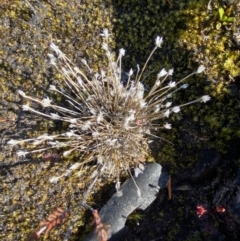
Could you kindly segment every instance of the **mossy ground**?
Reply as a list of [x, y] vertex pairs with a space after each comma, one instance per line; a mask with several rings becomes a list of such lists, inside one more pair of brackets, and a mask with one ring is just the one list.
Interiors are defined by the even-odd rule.
[[[172, 79], [179, 79], [196, 69], [199, 64], [204, 64], [207, 68], [207, 75], [198, 76], [189, 80], [190, 87], [174, 97], [174, 103], [183, 103], [205, 94], [212, 95], [211, 103], [204, 105], [197, 104], [186, 108], [180, 114], [173, 117], [171, 121], [174, 128], [168, 132], [160, 133], [161, 137], [170, 141], [175, 145], [156, 140], [155, 146], [161, 150], [154, 153], [156, 161], [167, 167], [170, 173], [176, 173], [183, 168], [192, 167], [198, 158], [198, 150], [205, 148], [215, 148], [218, 152], [225, 153], [231, 140], [239, 138], [240, 134], [239, 128], [240, 124], [239, 115], [240, 108], [239, 95], [240, 78], [239, 74], [239, 48], [232, 35], [238, 32], [240, 24], [238, 16], [240, 11], [238, 2], [226, 5], [221, 1], [214, 1], [211, 12], [207, 10], [208, 1], [189, 0], [185, 1], [178, 0], [172, 1], [159, 0], [155, 1], [148, 0], [84, 1], [64, 1], [60, 0], [28, 1], [17, 0], [9, 1], [0, 0], [0, 29], [1, 37], [0, 84], [1, 98], [0, 111], [1, 151], [0, 155], [1, 167], [1, 201], [0, 214], [4, 216], [0, 223], [1, 231], [0, 240], [24, 240], [30, 232], [37, 229], [39, 221], [43, 219], [58, 206], [65, 208], [75, 205], [81, 200], [83, 191], [88, 180], [87, 174], [81, 178], [74, 176], [64, 179], [56, 186], [50, 185], [48, 180], [53, 174], [62, 172], [74, 160], [61, 158], [61, 153], [57, 153], [56, 157], [48, 159], [44, 158], [44, 154], [19, 160], [14, 153], [18, 148], [10, 149], [5, 143], [12, 138], [19, 139], [47, 132], [59, 132], [65, 126], [27, 113], [23, 113], [21, 109], [22, 101], [15, 92], [20, 89], [31, 95], [41, 98], [48, 94], [47, 90], [50, 84], [61, 84], [61, 78], [54, 69], [49, 66], [47, 55], [51, 41], [57, 44], [61, 49], [73, 62], [78, 63], [84, 56], [94, 70], [99, 70], [104, 62], [99, 33], [104, 27], [113, 33], [112, 47], [117, 49], [123, 47], [127, 50], [124, 68], [127, 72], [138, 63], [141, 67], [154, 44], [154, 39], [158, 34], [164, 37], [163, 47], [153, 57], [146, 74], [151, 73], [145, 81], [149, 86], [160, 68], [174, 68], [175, 74]], [[61, 240], [70, 220], [66, 225], [51, 232], [47, 240]], [[218, 16], [219, 7], [224, 8], [227, 17], [235, 17], [235, 22], [221, 22]], [[83, 218], [76, 224], [71, 240], [79, 240], [78, 226], [85, 227], [87, 221]], [[91, 205], [100, 208], [106, 200], [101, 196], [90, 199]]]
[[[159, 155], [159, 160], [161, 164], [173, 165], [170, 171], [177, 172], [176, 166], [183, 167], [193, 164], [196, 159], [196, 149], [207, 148], [215, 148], [222, 153], [227, 152], [228, 141], [239, 136], [239, 67], [240, 49], [233, 36], [238, 30], [240, 25], [239, 14], [239, 3], [226, 4], [222, 1], [215, 1], [211, 5], [211, 11], [208, 7], [209, 1], [171, 1], [172, 5], [167, 1], [122, 1], [118, 0], [115, 8], [117, 10], [115, 27], [117, 46], [124, 46], [127, 51], [125, 66], [126, 70], [137, 63], [142, 66], [152, 46], [148, 44], [158, 35], [163, 36], [164, 42], [162, 49], [155, 54], [147, 71], [149, 75], [146, 82], [151, 85], [151, 79], [155, 78], [157, 72], [162, 68], [174, 68], [174, 74], [173, 79], [179, 80], [196, 69], [199, 64], [205, 64], [207, 76], [195, 76], [187, 81], [190, 85], [186, 91], [179, 93], [174, 98], [174, 103], [184, 103], [193, 100], [197, 97], [207, 93], [212, 97], [211, 103], [206, 105], [195, 105], [189, 106], [171, 120], [174, 128], [168, 133], [161, 133], [162, 137], [173, 142], [173, 147], [163, 141], [163, 148]], [[235, 17], [234, 22], [221, 22], [218, 15], [218, 8], [223, 8], [227, 17]], [[184, 142], [181, 137], [183, 134], [195, 139], [195, 143]], [[189, 156], [179, 159], [180, 150], [188, 150]]]

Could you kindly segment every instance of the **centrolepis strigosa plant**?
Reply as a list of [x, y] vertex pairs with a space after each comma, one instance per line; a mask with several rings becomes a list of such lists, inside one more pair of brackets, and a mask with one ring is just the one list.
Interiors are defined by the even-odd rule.
[[[148, 151], [148, 143], [152, 137], [156, 137], [156, 130], [165, 129], [171, 129], [171, 125], [167, 121], [170, 115], [181, 111], [182, 107], [198, 102], [207, 102], [211, 98], [207, 95], [201, 96], [194, 101], [177, 106], [172, 106], [171, 97], [175, 92], [188, 87], [184, 81], [191, 76], [203, 72], [205, 68], [201, 66], [194, 72], [177, 82], [168, 80], [168, 76], [173, 74], [173, 69], [167, 70], [163, 69], [158, 73], [151, 89], [147, 91], [142, 81], [144, 72], [149, 61], [154, 52], [162, 46], [163, 38], [158, 36], [155, 40], [155, 46], [141, 70], [138, 68], [134, 78], [132, 68], [126, 78], [122, 80], [122, 59], [125, 54], [125, 49], [120, 49], [117, 59], [108, 46], [110, 33], [105, 28], [101, 34], [103, 38], [102, 48], [105, 50], [109, 65], [98, 73], [94, 73], [84, 58], [82, 62], [85, 66], [84, 71], [75, 66], [53, 42], [49, 45], [54, 53], [48, 55], [50, 59], [50, 64], [56, 67], [64, 78], [64, 88], [52, 85], [49, 90], [60, 94], [65, 100], [63, 105], [54, 104], [54, 100], [48, 97], [41, 99], [33, 98], [19, 89], [18, 93], [29, 102], [44, 108], [44, 112], [28, 104], [23, 105], [23, 110], [52, 119], [68, 123], [68, 128], [59, 134], [47, 134], [23, 140], [11, 140], [7, 143], [13, 145], [24, 143], [31, 144], [34, 148], [30, 150], [18, 150], [16, 155], [20, 156], [52, 149], [63, 149], [63, 156], [67, 158], [69, 154], [74, 152], [81, 157], [78, 162], [67, 168], [65, 172], [51, 177], [50, 182], [57, 183], [61, 177], [70, 175], [76, 168], [81, 170], [95, 162], [95, 171], [91, 172], [92, 179], [97, 175], [104, 175], [113, 179], [116, 183], [117, 194], [121, 195], [119, 177], [124, 173], [130, 173], [133, 168], [136, 176], [144, 170], [144, 161]], [[141, 196], [141, 190], [136, 186], [137, 193]]]

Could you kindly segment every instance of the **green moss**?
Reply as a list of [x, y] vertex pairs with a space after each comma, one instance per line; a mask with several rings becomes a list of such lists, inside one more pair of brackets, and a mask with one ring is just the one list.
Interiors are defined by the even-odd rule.
[[128, 222], [131, 224], [135, 224], [141, 220], [142, 216], [141, 212], [139, 210], [135, 210], [134, 212], [130, 214], [128, 218]]
[[[209, 1], [181, 1], [175, 0], [171, 9], [166, 1], [137, 1], [118, 0], [115, 4], [116, 15], [115, 28], [117, 43], [117, 47], [122, 47], [126, 48], [125, 69], [127, 71], [138, 63], [142, 66], [148, 54], [154, 38], [158, 35], [164, 36], [164, 43], [162, 49], [156, 53], [151, 61], [147, 71], [152, 72], [145, 81], [150, 85], [154, 80], [156, 75], [161, 68], [170, 68], [174, 67], [175, 74], [173, 78], [178, 80], [187, 75], [200, 64], [204, 64], [207, 68], [206, 75], [198, 76], [189, 80], [190, 87], [183, 93], [178, 93], [173, 99], [176, 104], [186, 102], [204, 94], [210, 94], [213, 98], [210, 104], [206, 105], [192, 105], [182, 110], [182, 114], [173, 116], [171, 122], [174, 128], [171, 132], [160, 132], [159, 136], [174, 143], [174, 148], [163, 140], [158, 157], [158, 161], [164, 165], [172, 166], [172, 170], [177, 171], [179, 166], [183, 167], [184, 165], [191, 166], [197, 161], [197, 156], [186, 162], [179, 161], [179, 152], [186, 149], [188, 150], [189, 156], [198, 150], [211, 147], [216, 149], [220, 152], [226, 152], [228, 145], [228, 141], [237, 136], [236, 132], [238, 119], [236, 113], [239, 100], [233, 97], [228, 87], [231, 80], [230, 76], [233, 78], [239, 75], [239, 51], [233, 40], [233, 34], [239, 24], [239, 17], [233, 21], [225, 21], [226, 17], [232, 19], [239, 11], [237, 4], [225, 5], [220, 1], [216, 1], [211, 4], [212, 10], [207, 11], [206, 7]], [[193, 143], [187, 143], [181, 140], [182, 137], [178, 135], [182, 130], [187, 117], [196, 123], [188, 130], [196, 135]], [[218, 10], [222, 8], [225, 12], [220, 16]], [[221, 27], [216, 28], [219, 22]]]

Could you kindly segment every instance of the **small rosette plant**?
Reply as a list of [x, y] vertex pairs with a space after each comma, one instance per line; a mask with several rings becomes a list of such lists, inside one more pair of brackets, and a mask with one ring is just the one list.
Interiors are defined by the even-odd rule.
[[[134, 168], [136, 176], [143, 171], [144, 167], [143, 163], [148, 150], [148, 143], [152, 137], [156, 137], [156, 130], [163, 129], [171, 129], [171, 124], [165, 121], [172, 114], [180, 112], [182, 107], [197, 102], [207, 102], [211, 98], [207, 95], [200, 97], [194, 101], [177, 106], [172, 106], [171, 97], [174, 92], [187, 88], [188, 84], [182, 83], [189, 77], [204, 71], [204, 66], [200, 66], [196, 71], [179, 81], [167, 81], [169, 75], [173, 75], [173, 69], [167, 70], [163, 69], [157, 74], [156, 79], [151, 89], [147, 91], [141, 80], [142, 76], [151, 57], [156, 50], [162, 46], [163, 37], [156, 37], [155, 46], [141, 70], [138, 68], [133, 80], [133, 72], [132, 68], [123, 80], [122, 59], [125, 54], [125, 49], [120, 49], [117, 59], [108, 46], [109, 32], [105, 28], [102, 33], [103, 39], [102, 47], [106, 53], [108, 64], [107, 68], [95, 74], [84, 59], [82, 62], [85, 66], [85, 72], [74, 65], [55, 44], [51, 43], [50, 48], [54, 51], [49, 56], [51, 65], [55, 66], [64, 78], [64, 89], [51, 85], [49, 90], [60, 94], [65, 101], [61, 106], [56, 104], [48, 97], [41, 100], [30, 96], [19, 89], [18, 93], [29, 102], [34, 102], [34, 106], [38, 104], [43, 107], [45, 111], [40, 111], [28, 104], [23, 106], [23, 110], [32, 112], [50, 119], [68, 123], [68, 129], [61, 134], [46, 134], [33, 138], [22, 140], [11, 140], [7, 143], [13, 145], [24, 143], [32, 144], [33, 150], [18, 150], [17, 155], [22, 156], [55, 148], [62, 148], [64, 158], [74, 152], [81, 157], [78, 162], [67, 168], [65, 172], [51, 178], [51, 182], [55, 183], [63, 176], [68, 175], [76, 169], [82, 169], [92, 163], [97, 163], [95, 171], [92, 176], [99, 174], [111, 177], [116, 183], [118, 192], [120, 187], [119, 177], [124, 173], [131, 174], [130, 170]], [[141, 192], [137, 186], [139, 196]]]

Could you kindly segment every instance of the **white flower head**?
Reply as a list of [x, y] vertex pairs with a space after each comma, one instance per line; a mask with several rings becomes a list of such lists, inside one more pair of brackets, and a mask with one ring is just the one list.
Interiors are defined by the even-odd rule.
[[60, 119], [60, 116], [56, 113], [50, 113], [50, 114], [52, 118], [52, 119], [56, 120]]
[[30, 152], [23, 151], [17, 151], [17, 156], [22, 157], [20, 156], [25, 156]]
[[31, 110], [31, 107], [30, 106], [26, 104], [27, 105], [22, 105], [22, 109], [25, 111], [27, 111]]
[[102, 49], [106, 51], [110, 50], [108, 48], [108, 44], [107, 43], [103, 43], [102, 45]]
[[168, 118], [170, 113], [169, 108], [166, 112], [165, 111], [163, 115]]
[[166, 108], [170, 107], [172, 103], [173, 102], [167, 102], [165, 105]]
[[161, 46], [163, 42], [163, 38], [159, 36], [157, 36], [155, 40], [155, 44], [157, 47], [161, 47]]
[[48, 144], [52, 146], [56, 146], [58, 143], [59, 142], [49, 141]]
[[107, 139], [106, 142], [109, 146], [115, 146], [117, 141], [117, 139]]
[[69, 122], [72, 124], [76, 124], [78, 119], [74, 118], [70, 118], [72, 119], [69, 119]]
[[168, 71], [168, 75], [171, 75], [171, 77], [174, 71], [174, 69], [169, 69]]
[[140, 107], [141, 109], [147, 106], [147, 103], [145, 101], [141, 100], [140, 101]]
[[154, 113], [158, 113], [160, 110], [160, 105], [158, 104], [154, 106]]
[[143, 173], [141, 169], [140, 171], [140, 168], [136, 167], [135, 169], [134, 167], [134, 175], [136, 178], [140, 175], [139, 174]]
[[74, 170], [67, 170], [63, 175], [67, 177], [71, 175], [73, 171]]
[[172, 129], [171, 124], [167, 123], [164, 125], [164, 128], [168, 129]]
[[64, 151], [63, 154], [64, 157], [68, 156], [72, 151], [73, 150], [67, 150], [69, 151]]
[[201, 97], [201, 102], [205, 103], [211, 99], [212, 98], [208, 95], [205, 95]]
[[36, 140], [33, 142], [31, 143], [35, 146], [36, 146], [40, 144], [45, 140], [42, 139], [40, 140]]
[[49, 89], [52, 91], [57, 91], [56, 86], [54, 85], [50, 85]]
[[77, 163], [73, 164], [69, 169], [72, 170], [74, 170], [78, 168], [80, 165], [81, 167], [81, 163]]
[[47, 54], [47, 55], [51, 60], [51, 58], [55, 58], [56, 57], [52, 54]]
[[121, 48], [119, 51], [119, 57], [121, 57], [125, 55], [125, 49]]
[[180, 112], [180, 107], [178, 106], [176, 106], [172, 108], [172, 110], [175, 114], [176, 113]]
[[93, 133], [92, 131], [92, 135], [95, 139], [96, 138], [100, 136], [100, 133], [96, 131], [94, 131]]
[[97, 163], [103, 165], [104, 162], [103, 157], [103, 156], [99, 154], [98, 156], [97, 154]]
[[43, 134], [37, 137], [38, 140], [42, 140], [40, 139], [45, 140], [51, 140], [55, 139], [51, 136], [50, 136], [46, 133], [44, 134]]
[[44, 98], [41, 103], [42, 103], [43, 108], [44, 107], [48, 107], [52, 105], [51, 104], [52, 100], [49, 99], [49, 97], [45, 98]]
[[20, 143], [20, 141], [14, 140], [12, 139], [7, 142], [8, 145], [12, 145], [12, 146], [16, 145]]
[[106, 71], [102, 70], [100, 71], [102, 79], [104, 77], [106, 77]]
[[111, 34], [109, 34], [109, 32], [107, 28], [105, 28], [101, 31], [103, 32], [99, 35], [105, 37], [107, 40]]
[[176, 82], [174, 81], [172, 82], [171, 80], [168, 84], [169, 89], [170, 88], [174, 88], [176, 86]]
[[99, 123], [103, 121], [104, 120], [103, 117], [103, 113], [101, 110], [97, 116], [97, 123]]
[[51, 182], [49, 183], [52, 183], [57, 184], [57, 183], [60, 178], [61, 177], [57, 177], [53, 176], [55, 177], [51, 177], [49, 181]]
[[96, 169], [95, 172], [94, 170], [90, 176], [91, 180], [92, 179], [98, 175], [98, 171]]
[[50, 47], [58, 56], [62, 56], [63, 54], [61, 50], [60, 50], [58, 46], [53, 43], [52, 44], [51, 42]]
[[117, 197], [121, 197], [123, 194], [122, 190], [117, 190], [116, 195]]
[[85, 131], [89, 129], [91, 124], [91, 123], [92, 122], [88, 121], [86, 122], [81, 126], [81, 130]]
[[71, 137], [75, 135], [73, 130], [71, 130], [61, 135], [64, 135], [68, 137]]
[[124, 124], [123, 125], [124, 129], [129, 130], [130, 129], [129, 120], [130, 122], [129, 117], [126, 117], [124, 120]]
[[131, 109], [129, 112], [130, 114], [128, 118], [129, 118], [129, 121], [131, 121], [135, 120], [135, 111]]
[[158, 76], [157, 74], [158, 79], [166, 75], [167, 74], [169, 73], [164, 69], [166, 68], [163, 68], [158, 74]]
[[180, 87], [183, 89], [189, 88], [188, 87], [189, 85], [188, 84], [184, 84]]
[[157, 80], [155, 83], [156, 86], [160, 86], [160, 82], [161, 84], [160, 80]]
[[[89, 108], [90, 113], [95, 116], [96, 114], [96, 110], [93, 108]], [[92, 99], [92, 98], [90, 95], [86, 101], [91, 101]]]
[[198, 74], [203, 72], [205, 69], [206, 68], [202, 65], [200, 65], [197, 70], [196, 73], [198, 73]]
[[[82, 86], [83, 82], [82, 78], [79, 76], [77, 76], [77, 81], [80, 86]], [[83, 90], [84, 92], [84, 87]]]
[[47, 54], [50, 59], [50, 60], [49, 64], [52, 65], [56, 66], [57, 64], [56, 63], [56, 59], [54, 55], [52, 54]]
[[132, 68], [131, 68], [128, 74], [129, 77], [133, 75], [133, 71]]
[[115, 185], [116, 190], [119, 190], [120, 188], [120, 186], [121, 182], [117, 181]]
[[84, 65], [88, 66], [87, 61], [83, 58], [82, 57], [81, 61]]
[[144, 171], [145, 167], [142, 163], [139, 163], [138, 166], [141, 171]]
[[18, 89], [18, 93], [23, 97], [26, 97], [26, 95], [23, 91], [19, 90]]

